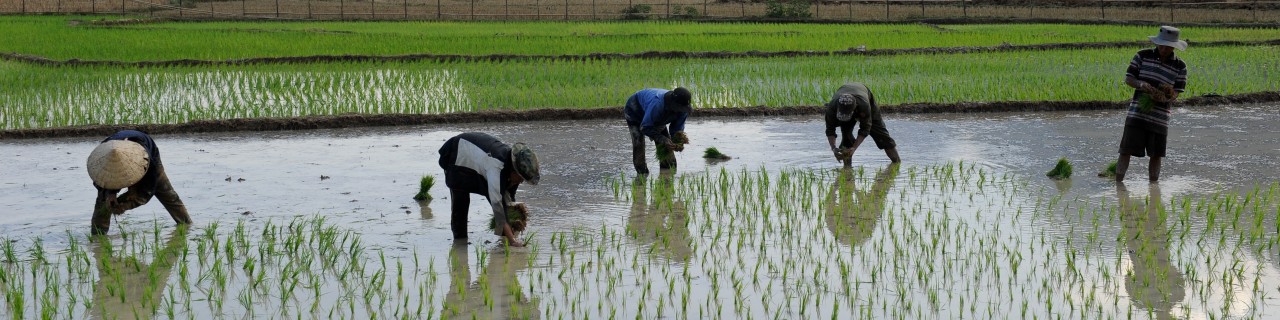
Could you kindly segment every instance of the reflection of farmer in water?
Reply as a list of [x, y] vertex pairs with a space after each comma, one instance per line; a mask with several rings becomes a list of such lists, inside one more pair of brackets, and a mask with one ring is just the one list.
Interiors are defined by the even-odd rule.
[[657, 89], [653, 88], [640, 90], [629, 97], [624, 107], [624, 116], [629, 129], [633, 150], [633, 164], [638, 174], [648, 174], [649, 172], [645, 159], [645, 136], [654, 141], [660, 169], [671, 169], [676, 167], [676, 159], [673, 152], [683, 151], [683, 145], [689, 142], [684, 130], [685, 123], [692, 110], [690, 91], [682, 87], [678, 87], [673, 90]]
[[628, 233], [644, 244], [656, 246], [654, 252], [661, 254], [670, 254], [669, 259], [676, 261], [688, 261], [692, 254], [689, 241], [688, 218], [688, 210], [683, 200], [675, 199], [673, 174], [665, 170], [657, 179], [652, 188], [652, 194], [649, 193], [650, 187], [646, 185], [648, 179], [643, 176], [636, 177], [632, 186], [632, 205], [626, 228]]
[[500, 250], [493, 250], [487, 253], [480, 265], [480, 275], [476, 282], [472, 283], [469, 259], [471, 253], [465, 244], [455, 244], [450, 252], [450, 276], [452, 283], [448, 289], [442, 313], [447, 318], [472, 319], [537, 319], [541, 313], [536, 309], [538, 302], [524, 295], [523, 287], [517, 282], [517, 274], [529, 266], [530, 260], [527, 252]]
[[512, 228], [508, 223], [507, 211], [514, 205], [516, 191], [520, 183], [527, 181], [535, 186], [540, 179], [538, 158], [524, 143], [508, 145], [488, 134], [473, 132], [469, 132], [450, 138], [439, 150], [440, 157], [439, 164], [444, 172], [445, 182], [450, 191], [451, 205], [451, 225], [455, 239], [467, 238], [467, 225], [470, 194], [479, 194], [485, 196], [490, 203], [494, 219], [497, 223], [494, 229], [495, 234], [504, 238], [510, 246], [524, 246], [517, 239]]
[[[160, 159], [159, 150], [150, 136], [142, 132], [133, 130], [123, 130], [105, 139], [93, 150], [88, 158], [86, 167], [98, 193], [91, 221], [91, 234], [105, 234], [110, 227], [112, 215], [121, 215], [126, 211], [144, 205], [154, 197], [158, 199], [177, 224], [190, 224], [191, 220], [184, 205], [170, 183]], [[128, 187], [128, 192], [116, 197], [120, 190]]]
[[[864, 141], [867, 136], [871, 136], [878, 148], [884, 150], [891, 162], [896, 163], [901, 161], [896, 148], [896, 143], [890, 136], [881, 115], [872, 92], [862, 83], [848, 83], [838, 89], [831, 100], [826, 105], [825, 120], [826, 126], [825, 133], [832, 151], [836, 159], [843, 162], [845, 168], [851, 167], [851, 160], [854, 152]], [[841, 137], [840, 144], [836, 145], [836, 127], [840, 128]], [[852, 133], [852, 129], [855, 124], [860, 125], [855, 139]]]
[[1170, 314], [1173, 305], [1184, 299], [1185, 293], [1183, 276], [1170, 260], [1169, 241], [1170, 233], [1166, 225], [1166, 219], [1158, 184], [1150, 184], [1150, 195], [1145, 204], [1140, 200], [1130, 198], [1128, 191], [1123, 183], [1117, 183], [1117, 193], [1123, 224], [1123, 233], [1132, 268], [1125, 276], [1125, 286], [1130, 298], [1136, 306], [1149, 310], [1162, 319], [1172, 318]]
[[895, 163], [881, 170], [876, 175], [872, 189], [864, 192], [857, 189], [856, 184], [852, 171], [848, 169], [842, 170], [828, 196], [826, 214], [826, 225], [828, 229], [837, 240], [851, 247], [859, 245], [871, 237], [873, 230], [883, 214], [886, 198], [896, 179], [898, 173], [899, 165]]
[[149, 264], [145, 264], [141, 257], [124, 256], [108, 241], [96, 241], [92, 246], [93, 253], [98, 271], [98, 279], [95, 286], [91, 313], [95, 319], [152, 319], [158, 312], [163, 291], [175, 264], [181, 257], [187, 242], [186, 226], [180, 226], [168, 236], [168, 241], [156, 250]]

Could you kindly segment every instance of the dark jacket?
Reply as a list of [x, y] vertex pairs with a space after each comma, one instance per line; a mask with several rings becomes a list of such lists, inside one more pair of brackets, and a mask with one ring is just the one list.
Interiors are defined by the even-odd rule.
[[439, 150], [439, 164], [444, 172], [446, 186], [452, 189], [460, 189], [466, 192], [485, 196], [491, 204], [496, 221], [506, 221], [506, 201], [514, 201], [518, 185], [503, 189], [511, 183], [510, 178], [515, 168], [512, 159], [511, 147], [491, 135], [475, 132], [467, 132], [449, 139]]

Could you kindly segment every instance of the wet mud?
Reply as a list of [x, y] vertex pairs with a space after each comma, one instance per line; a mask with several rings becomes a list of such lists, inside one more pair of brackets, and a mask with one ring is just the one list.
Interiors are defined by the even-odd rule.
[[[846, 56], [882, 56], [928, 54], [958, 54], [1027, 51], [1070, 50], [1116, 48], [1133, 48], [1149, 46], [1149, 42], [1144, 41], [1122, 42], [1057, 43], [1048, 44], [1020, 45], [1003, 44], [992, 46], [937, 47], [923, 48], [881, 49], [850, 48], [845, 50], [827, 51], [747, 51], [743, 52], [711, 51], [694, 52], [688, 51], [652, 51], [636, 53], [601, 53], [550, 55], [495, 54], [485, 55], [439, 54], [414, 54], [385, 56], [365, 55], [322, 55], [287, 57], [267, 57], [221, 60], [180, 59], [176, 60], [138, 61], [83, 60], [77, 59], [55, 60], [39, 56], [16, 53], [0, 53], [0, 59], [10, 61], [57, 67], [132, 67], [139, 68], [162, 67], [212, 66], [271, 64], [348, 63], [371, 63], [417, 62], [426, 61], [447, 63], [531, 61], [572, 61], [637, 59], [644, 60], [669, 59], [720, 59]], [[1249, 46], [1280, 45], [1280, 39], [1259, 41], [1224, 41], [1190, 42], [1194, 47]]]
[[[104, 125], [8, 130], [0, 131], [0, 140], [72, 137], [89, 137], [106, 136], [123, 129], [135, 129], [156, 134], [299, 130], [443, 124], [531, 121], [545, 121], [622, 119], [621, 111], [611, 108], [594, 109], [544, 109], [509, 111], [487, 111], [441, 114], [354, 114], [284, 118], [248, 118], [217, 120], [201, 120], [178, 124]], [[882, 112], [888, 114], [1025, 112], [1104, 110], [1116, 110], [1125, 108], [1128, 102], [1100, 101], [1014, 101], [1008, 102], [952, 103], [920, 103], [884, 106]], [[820, 114], [823, 110], [818, 106], [802, 106], [780, 107], [755, 106], [755, 107], [701, 109], [695, 111], [695, 117], [761, 117]], [[1236, 95], [1192, 97], [1181, 101], [1180, 107], [1200, 107], [1222, 105], [1280, 102], [1280, 92], [1271, 91]]]

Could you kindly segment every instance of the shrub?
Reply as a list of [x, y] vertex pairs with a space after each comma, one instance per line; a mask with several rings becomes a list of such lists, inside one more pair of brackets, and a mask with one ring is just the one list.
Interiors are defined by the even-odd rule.
[[765, 17], [771, 18], [792, 19], [811, 18], [812, 14], [810, 10], [810, 2], [806, 0], [790, 0], [786, 2], [781, 2], [777, 0], [770, 0], [766, 2], [766, 10]]
[[674, 6], [672, 9], [672, 16], [679, 18], [695, 18], [700, 16], [699, 11], [695, 7], [691, 6]]
[[653, 8], [649, 5], [645, 4], [636, 4], [625, 8], [621, 12], [623, 15], [623, 19], [634, 20], [644, 20], [649, 18], [649, 14]]

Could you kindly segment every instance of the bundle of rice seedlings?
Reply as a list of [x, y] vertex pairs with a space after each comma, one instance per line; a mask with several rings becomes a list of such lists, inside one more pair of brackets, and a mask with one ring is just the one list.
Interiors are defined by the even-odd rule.
[[1100, 177], [1108, 178], [1116, 176], [1117, 162], [1113, 161], [1105, 167], [1103, 171], [1099, 172], [1098, 175]]
[[704, 152], [704, 158], [711, 160], [729, 160], [732, 158], [720, 152], [717, 148], [713, 147], [708, 147]]
[[[513, 202], [507, 205], [506, 216], [508, 226], [509, 225], [513, 232], [518, 233], [523, 232], [527, 226], [528, 210], [527, 206], [522, 202]], [[492, 230], [496, 230], [498, 225], [495, 217], [490, 220], [489, 228]]]
[[1046, 174], [1049, 177], [1055, 179], [1066, 179], [1071, 177], [1072, 171], [1072, 166], [1067, 159], [1063, 156], [1057, 163], [1055, 167]]
[[419, 201], [428, 200], [432, 199], [432, 197], [429, 193], [429, 190], [433, 187], [434, 183], [434, 176], [430, 175], [424, 175], [420, 181], [420, 191], [412, 198]]

